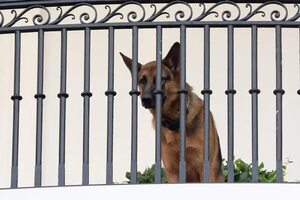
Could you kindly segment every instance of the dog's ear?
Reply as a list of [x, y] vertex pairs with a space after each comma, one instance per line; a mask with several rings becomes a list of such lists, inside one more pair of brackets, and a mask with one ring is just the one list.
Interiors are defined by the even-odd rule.
[[168, 67], [173, 71], [179, 71], [179, 66], [180, 58], [179, 60], [180, 54], [180, 43], [177, 42], [173, 44], [173, 45], [166, 56], [162, 61], [162, 63]]
[[[122, 55], [123, 60], [127, 67], [130, 71], [131, 73], [132, 69], [132, 59], [129, 58], [120, 52], [121, 57]], [[141, 66], [141, 65], [139, 62], [137, 66], [138, 68], [138, 72], [140, 70]]]

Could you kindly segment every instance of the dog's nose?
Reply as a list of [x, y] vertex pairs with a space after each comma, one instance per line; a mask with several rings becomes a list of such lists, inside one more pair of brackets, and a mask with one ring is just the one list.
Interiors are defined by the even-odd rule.
[[152, 107], [152, 98], [149, 98], [146, 97], [142, 98], [142, 104], [145, 108], [149, 108]]

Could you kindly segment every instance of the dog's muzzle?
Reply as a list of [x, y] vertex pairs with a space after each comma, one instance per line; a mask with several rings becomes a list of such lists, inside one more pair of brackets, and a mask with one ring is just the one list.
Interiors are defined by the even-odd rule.
[[155, 108], [155, 96], [151, 95], [143, 95], [141, 99], [143, 107], [145, 107], [147, 109], [151, 108]]
[[[154, 110], [156, 103], [156, 99], [155, 94], [143, 94], [141, 98], [142, 104], [142, 106], [146, 108], [147, 109], [153, 108]], [[162, 105], [164, 104], [165, 98], [163, 95], [162, 101]]]

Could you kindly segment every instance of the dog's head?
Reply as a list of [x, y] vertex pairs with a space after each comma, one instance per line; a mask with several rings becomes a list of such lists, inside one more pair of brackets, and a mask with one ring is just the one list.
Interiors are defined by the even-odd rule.
[[[179, 81], [180, 77], [179, 73], [180, 69], [179, 61], [180, 49], [180, 44], [177, 42], [173, 44], [173, 45], [166, 56], [162, 61], [162, 89], [164, 92], [163, 105], [167, 98], [171, 100], [177, 98], [178, 96], [177, 92], [179, 88]], [[156, 61], [152, 61], [144, 65], [139, 63], [138, 64], [138, 86], [141, 93], [141, 98], [142, 104], [145, 108], [150, 109], [155, 109], [155, 94], [154, 94], [156, 87]], [[127, 67], [131, 72], [132, 66], [132, 60], [121, 53], [120, 53]]]

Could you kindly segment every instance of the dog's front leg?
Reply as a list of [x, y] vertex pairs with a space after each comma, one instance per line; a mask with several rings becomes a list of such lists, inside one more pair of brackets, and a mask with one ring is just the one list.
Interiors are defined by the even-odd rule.
[[168, 184], [169, 183], [178, 183], [179, 181], [179, 175], [175, 173], [168, 173], [168, 171], [166, 171], [167, 175]]

